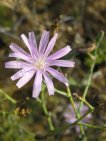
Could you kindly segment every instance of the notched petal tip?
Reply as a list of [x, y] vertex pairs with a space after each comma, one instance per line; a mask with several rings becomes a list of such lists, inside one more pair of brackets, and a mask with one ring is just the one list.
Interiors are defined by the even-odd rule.
[[8, 57], [11, 57], [11, 54], [9, 54]]
[[26, 35], [22, 33], [20, 36], [22, 37]]
[[59, 34], [57, 32], [55, 33], [54, 33], [52, 38], [55, 38], [57, 41], [57, 38]]
[[69, 83], [67, 82], [65, 84], [67, 88], [69, 85]]
[[14, 77], [10, 77], [13, 82], [15, 79]]
[[16, 86], [19, 88], [23, 87], [21, 85], [17, 83]]
[[56, 38], [58, 37], [58, 33], [56, 33], [53, 35], [57, 37]]
[[11, 43], [9, 46], [11, 49], [14, 45], [14, 43]]
[[28, 32], [28, 34], [35, 34], [33, 33], [35, 32], [32, 31]]
[[13, 53], [11, 53], [7, 56], [9, 57], [13, 57]]
[[51, 93], [48, 95], [53, 96], [54, 96], [54, 93]]
[[75, 62], [71, 61], [72, 65], [72, 67], [75, 67]]
[[32, 95], [32, 98], [36, 98], [37, 100], [38, 96], [37, 97], [34, 95]]
[[8, 62], [6, 62], [5, 64], [4, 62], [4, 67], [7, 68], [9, 68]]
[[32, 95], [32, 99], [33, 98], [37, 99], [39, 96], [40, 92], [37, 94], [33, 93]]
[[75, 62], [71, 61], [70, 60], [71, 65], [70, 63], [70, 67], [75, 67]]
[[4, 63], [4, 67], [6, 68], [6, 63]]
[[70, 51], [73, 49], [68, 45], [67, 44], [67, 49]]
[[50, 33], [50, 31], [46, 30], [42, 33]]

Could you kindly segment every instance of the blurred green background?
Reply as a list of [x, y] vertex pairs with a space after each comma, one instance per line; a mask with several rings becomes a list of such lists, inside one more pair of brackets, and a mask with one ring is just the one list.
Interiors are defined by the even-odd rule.
[[[101, 30], [106, 31], [106, 0], [77, 0], [79, 1], [71, 0], [0, 0], [0, 141], [34, 141], [36, 140], [34, 136], [38, 134], [44, 134], [47, 132], [48, 128], [46, 116], [43, 113], [41, 105], [34, 99], [32, 99], [31, 94], [33, 84], [33, 80], [21, 89], [18, 89], [15, 85], [16, 82], [12, 82], [10, 78], [15, 71], [11, 69], [5, 69], [4, 64], [8, 59], [8, 55], [10, 51], [9, 45], [14, 42], [21, 46], [25, 48], [20, 38], [20, 34], [25, 33], [26, 35], [30, 31], [34, 31], [36, 35], [37, 42], [39, 42], [41, 35], [44, 30], [51, 30], [51, 37], [54, 32], [59, 32], [59, 37], [55, 46], [54, 51], [64, 47], [68, 44], [72, 47], [73, 51], [66, 56], [65, 59], [70, 59], [74, 60], [76, 64], [75, 68], [69, 69], [63, 68], [61, 71], [66, 74], [69, 80], [72, 93], [76, 93], [81, 96], [85, 87], [91, 66], [92, 60], [89, 56], [89, 52], [93, 54], [94, 43], [98, 36]], [[95, 108], [95, 112], [93, 113], [92, 124], [102, 125], [106, 123], [106, 57], [106, 35], [104, 38], [98, 50], [98, 55], [92, 79], [92, 83], [88, 92], [87, 99]], [[55, 126], [59, 127], [66, 122], [64, 120], [63, 114], [69, 103], [66, 97], [62, 96], [57, 93], [52, 97], [48, 96], [47, 90], [45, 93], [48, 110], [53, 113], [53, 122]], [[70, 129], [68, 132], [61, 133], [56, 137], [51, 136], [45, 139], [40, 139], [43, 141], [80, 141], [78, 134], [74, 131]], [[106, 141], [106, 130], [100, 130], [88, 128], [86, 131], [88, 141]], [[65, 87], [54, 79], [54, 83], [56, 88], [62, 91], [66, 91]], [[15, 104], [5, 98], [5, 92], [6, 93], [15, 99], [18, 102]], [[77, 101], [76, 97], [74, 101]]]

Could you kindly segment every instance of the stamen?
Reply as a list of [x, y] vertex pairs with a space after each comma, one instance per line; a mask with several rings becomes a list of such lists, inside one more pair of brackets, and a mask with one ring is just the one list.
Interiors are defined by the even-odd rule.
[[45, 68], [46, 60], [44, 58], [40, 57], [39, 57], [34, 64], [36, 68], [36, 69], [41, 70]]

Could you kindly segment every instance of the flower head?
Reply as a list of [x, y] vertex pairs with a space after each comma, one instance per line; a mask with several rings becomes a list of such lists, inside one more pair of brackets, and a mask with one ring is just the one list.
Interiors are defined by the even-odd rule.
[[[65, 111], [63, 116], [64, 116], [66, 122], [71, 124], [72, 123], [76, 121], [77, 120], [76, 117], [75, 113], [72, 107], [72, 105], [67, 105], [69, 106], [65, 109], [67, 110]], [[87, 122], [85, 123], [89, 122], [92, 117], [92, 114], [91, 113], [89, 114], [83, 119], [82, 118], [82, 122]], [[87, 112], [89, 108], [84, 104], [81, 110], [81, 114], [82, 116]], [[75, 103], [76, 110], [78, 110], [80, 103]], [[78, 133], [80, 131], [79, 126], [75, 126], [77, 127], [75, 128]]]
[[60, 60], [60, 58], [64, 56], [70, 52], [71, 50], [70, 46], [67, 46], [59, 50], [53, 54], [51, 56], [50, 54], [53, 49], [54, 45], [58, 36], [59, 35], [56, 33], [49, 42], [49, 33], [48, 31], [44, 31], [39, 44], [39, 49], [37, 46], [36, 39], [34, 33], [35, 32], [29, 32], [29, 37], [27, 37], [23, 34], [22, 33], [21, 37], [23, 40], [29, 51], [29, 53], [28, 53], [20, 47], [17, 45], [13, 43], [10, 45], [10, 49], [14, 52], [9, 54], [9, 57], [15, 57], [20, 59], [21, 60], [14, 61], [10, 61], [5, 63], [5, 66], [6, 68], [21, 69], [11, 77], [12, 80], [16, 80], [19, 79], [19, 80], [16, 85], [20, 88], [30, 81], [33, 76], [35, 77], [34, 83], [33, 86], [33, 97], [37, 98], [39, 96], [41, 89], [43, 79], [47, 86], [48, 91], [49, 95], [53, 95], [54, 93], [54, 87], [53, 82], [49, 74], [50, 74], [60, 81], [66, 85], [68, 85], [68, 83], [67, 79], [63, 74], [56, 70], [51, 67], [53, 66], [70, 67], [74, 67], [74, 62], [72, 61]]

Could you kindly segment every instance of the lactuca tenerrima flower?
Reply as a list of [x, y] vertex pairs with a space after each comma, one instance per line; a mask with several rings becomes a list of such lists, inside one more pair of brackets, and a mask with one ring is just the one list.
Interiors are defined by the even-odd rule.
[[[66, 108], [66, 109], [63, 115], [65, 120], [65, 122], [69, 123], [69, 124], [73, 123], [77, 120], [76, 117], [75, 113], [73, 109], [72, 105], [68, 105]], [[82, 123], [89, 123], [92, 117], [92, 115], [90, 112], [86, 117], [81, 120]], [[86, 112], [90, 109], [84, 104], [81, 110], [82, 111], [80, 111], [82, 116], [86, 114]], [[74, 103], [75, 105], [76, 110], [78, 110], [80, 105], [81, 104], [77, 102], [76, 104], [76, 102]], [[75, 126], [75, 129], [79, 134], [80, 130], [79, 126]]]
[[61, 60], [59, 59], [69, 53], [71, 50], [70, 46], [69, 45], [59, 50], [53, 54], [51, 56], [50, 54], [53, 49], [54, 45], [58, 36], [59, 35], [56, 33], [49, 42], [49, 33], [48, 31], [44, 31], [39, 44], [39, 49], [37, 46], [36, 40], [34, 32], [29, 32], [29, 37], [26, 37], [23, 33], [21, 36], [26, 46], [28, 47], [29, 53], [28, 53], [20, 47], [17, 45], [13, 43], [10, 45], [10, 49], [14, 52], [9, 54], [9, 57], [15, 57], [21, 60], [13, 61], [9, 61], [5, 63], [5, 68], [21, 69], [11, 77], [12, 80], [16, 80], [19, 79], [19, 80], [16, 85], [17, 86], [20, 88], [25, 85], [28, 81], [30, 81], [33, 76], [35, 77], [33, 88], [32, 96], [36, 98], [39, 96], [41, 90], [43, 78], [47, 87], [49, 95], [54, 95], [54, 87], [53, 82], [50, 76], [50, 74], [58, 80], [65, 84], [66, 85], [68, 85], [68, 81], [66, 77], [63, 74], [56, 70], [51, 67], [53, 66], [70, 67], [74, 67], [74, 63], [73, 61]]

